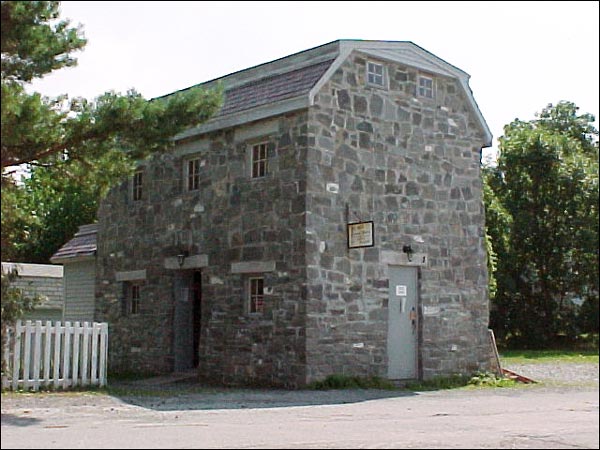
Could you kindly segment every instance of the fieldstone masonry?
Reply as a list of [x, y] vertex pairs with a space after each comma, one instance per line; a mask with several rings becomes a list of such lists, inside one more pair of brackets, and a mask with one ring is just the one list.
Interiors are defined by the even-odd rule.
[[[427, 256], [427, 265], [420, 268], [419, 364], [423, 378], [454, 373], [469, 373], [487, 368], [489, 359], [487, 273], [484, 239], [484, 212], [480, 174], [480, 155], [483, 139], [454, 80], [436, 76], [434, 99], [418, 97], [416, 91], [417, 70], [386, 62], [390, 82], [389, 89], [365, 88], [365, 57], [356, 54], [347, 59], [320, 91], [315, 107], [309, 111], [309, 140], [317, 143], [308, 149], [307, 214], [307, 376], [310, 381], [334, 373], [386, 376], [388, 265], [382, 255], [387, 251], [399, 253], [405, 243]], [[374, 220], [376, 244], [373, 248], [347, 250], [344, 226], [348, 221]], [[339, 192], [333, 193], [323, 188], [329, 183], [339, 184]]]
[[[332, 374], [387, 376], [388, 266], [396, 264], [419, 265], [418, 378], [486, 370], [489, 364], [487, 275], [480, 158], [484, 138], [457, 80], [435, 74], [433, 99], [417, 96], [418, 69], [384, 60], [388, 84], [385, 88], [369, 86], [365, 80], [366, 57], [355, 50], [318, 90], [312, 105], [294, 112], [203, 134], [180, 142], [174, 151], [143, 161], [144, 180], [142, 201], [132, 201], [130, 181], [114, 189], [98, 210], [97, 319], [110, 322], [110, 371], [166, 373], [174, 370], [175, 288], [182, 273], [201, 271], [201, 317], [198, 372], [202, 380], [228, 384], [263, 384], [297, 388]], [[117, 273], [143, 271], [141, 312], [134, 316], [123, 311], [128, 281], [117, 281]], [[346, 229], [347, 223], [373, 220], [375, 231], [374, 247], [348, 249]], [[265, 278], [265, 314], [249, 314], [246, 301], [248, 276], [259, 274]], [[268, 176], [251, 180], [249, 148], [260, 141], [268, 143]], [[187, 192], [184, 174], [186, 160], [201, 155], [200, 190]], [[409, 243], [420, 258], [410, 264], [401, 249]], [[184, 254], [198, 263], [176, 267], [177, 254]]]

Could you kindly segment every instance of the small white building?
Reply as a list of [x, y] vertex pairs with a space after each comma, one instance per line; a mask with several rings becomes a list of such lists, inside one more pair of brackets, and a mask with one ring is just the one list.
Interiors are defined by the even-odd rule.
[[73, 238], [61, 247], [50, 259], [53, 264], [62, 264], [64, 268], [64, 306], [63, 321], [94, 321], [95, 293], [96, 236], [97, 230], [97, 224], [81, 225]]
[[26, 296], [40, 295], [42, 298], [42, 303], [35, 307], [33, 311], [25, 313], [22, 318], [24, 320], [60, 321], [63, 317], [64, 295], [64, 290], [63, 267], [46, 264], [18, 263], [6, 262], [2, 262], [2, 271], [5, 273], [16, 270], [19, 276], [11, 283], [11, 286], [22, 290]]

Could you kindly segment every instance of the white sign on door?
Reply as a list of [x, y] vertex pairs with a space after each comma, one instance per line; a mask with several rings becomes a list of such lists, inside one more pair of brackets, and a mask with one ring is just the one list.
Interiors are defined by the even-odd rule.
[[405, 285], [396, 285], [396, 295], [399, 296], [407, 296], [407, 286]]

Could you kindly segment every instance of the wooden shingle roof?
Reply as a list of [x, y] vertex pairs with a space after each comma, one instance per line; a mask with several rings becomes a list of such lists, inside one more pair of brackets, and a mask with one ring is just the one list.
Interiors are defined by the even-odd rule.
[[71, 259], [78, 258], [91, 257], [95, 256], [97, 247], [97, 224], [80, 225], [78, 232], [50, 258], [51, 262], [56, 263], [61, 263]]
[[462, 88], [485, 137], [484, 147], [491, 146], [492, 136], [475, 100], [468, 83], [470, 77], [467, 73], [409, 41], [338, 40], [246, 69], [197, 85], [210, 89], [221, 83], [224, 89], [224, 103], [220, 111], [206, 122], [183, 132], [174, 137], [175, 142], [209, 132], [239, 125], [310, 107], [322, 86], [330, 79], [352, 52], [359, 52], [382, 61], [389, 61], [406, 65], [431, 73], [456, 79]]
[[307, 94], [322, 76], [333, 61], [334, 59], [305, 67], [285, 73], [267, 77], [235, 87], [226, 91], [224, 104], [221, 110], [217, 116], [221, 116], [239, 112], [263, 105]]

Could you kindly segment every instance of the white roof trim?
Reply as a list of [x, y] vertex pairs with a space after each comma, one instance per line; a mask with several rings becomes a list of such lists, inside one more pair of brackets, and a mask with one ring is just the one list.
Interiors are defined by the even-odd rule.
[[48, 265], [44, 264], [20, 263], [2, 262], [1, 265], [3, 271], [8, 271], [16, 269], [20, 278], [26, 276], [33, 277], [63, 278], [63, 267], [61, 266]]
[[77, 263], [87, 261], [95, 261], [96, 257], [94, 253], [94, 255], [84, 255], [72, 256], [52, 257], [50, 261], [55, 264], [66, 264]]
[[[491, 147], [493, 136], [475, 100], [468, 83], [470, 76], [469, 74], [427, 51], [412, 42], [358, 41], [340, 41], [340, 55], [330, 68], [318, 82], [315, 88], [320, 88], [339, 67], [352, 50], [356, 50], [367, 55], [414, 67], [424, 71], [457, 79], [464, 92], [485, 136], [484, 147]], [[312, 89], [309, 97], [312, 104], [316, 90]]]
[[[315, 96], [323, 86], [343, 63], [352, 51], [356, 50], [373, 57], [387, 60], [416, 68], [423, 71], [457, 79], [467, 98], [472, 110], [480, 125], [485, 137], [484, 147], [490, 147], [492, 143], [492, 134], [475, 100], [468, 83], [470, 75], [417, 45], [408, 41], [366, 41], [340, 40], [338, 56], [308, 94], [274, 103], [261, 106], [211, 120], [195, 128], [187, 130], [174, 137], [176, 141], [225, 128], [231, 127], [304, 108], [313, 105]], [[299, 64], [295, 66], [295, 60], [292, 55], [277, 61], [253, 68], [251, 76], [245, 78], [243, 73], [234, 74], [230, 79], [245, 83], [259, 76], [266, 76], [270, 74], [269, 67], [275, 68], [273, 73], [281, 73], [310, 65], [327, 59], [334, 55], [334, 46], [329, 47], [332, 43], [323, 47], [324, 53], [315, 55], [314, 59], [309, 58], [311, 53], [298, 55]]]

